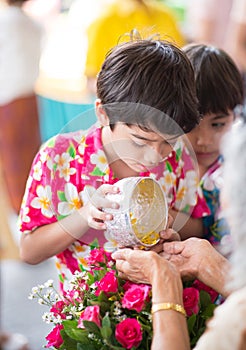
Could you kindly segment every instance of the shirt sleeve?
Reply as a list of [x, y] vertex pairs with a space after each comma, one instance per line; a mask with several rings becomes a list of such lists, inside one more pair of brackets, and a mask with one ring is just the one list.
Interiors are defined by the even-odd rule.
[[26, 233], [33, 231], [37, 227], [51, 223], [57, 221], [55, 213], [52, 207], [52, 193], [50, 181], [51, 177], [51, 169], [49, 168], [50, 158], [48, 148], [44, 146], [38, 153], [34, 159], [28, 178], [20, 212], [19, 221], [20, 231]]

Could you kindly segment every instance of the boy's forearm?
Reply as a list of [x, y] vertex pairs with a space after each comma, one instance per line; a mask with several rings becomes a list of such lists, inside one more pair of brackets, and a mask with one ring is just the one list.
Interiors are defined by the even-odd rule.
[[20, 246], [20, 256], [22, 260], [30, 264], [37, 264], [55, 255], [60, 253], [70, 246], [73, 242], [80, 238], [89, 228], [86, 222], [80, 214], [76, 211], [75, 213], [57, 222], [41, 226], [37, 228], [32, 232], [27, 234], [22, 234]]

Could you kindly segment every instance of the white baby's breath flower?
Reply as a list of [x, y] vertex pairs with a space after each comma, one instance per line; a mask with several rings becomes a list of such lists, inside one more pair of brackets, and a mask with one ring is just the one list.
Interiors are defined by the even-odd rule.
[[32, 288], [32, 292], [34, 295], [38, 293], [39, 292], [39, 288], [36, 286]]
[[72, 306], [71, 308], [71, 312], [76, 312], [77, 310], [76, 306]]
[[50, 279], [44, 283], [44, 285], [46, 288], [50, 288], [54, 286], [53, 285], [54, 281], [51, 279]]
[[51, 323], [55, 322], [54, 321], [54, 317], [55, 318], [53, 313], [49, 312], [45, 312], [42, 317], [43, 321], [48, 324]]
[[74, 294], [74, 297], [75, 299], [79, 297], [79, 294], [77, 290]]
[[82, 311], [84, 306], [83, 303], [80, 303], [78, 307], [78, 311]]
[[35, 298], [35, 296], [34, 295], [30, 293], [28, 297], [28, 299], [30, 299], [31, 300]]
[[43, 299], [39, 298], [38, 301], [38, 302], [40, 305], [44, 305], [45, 303]]

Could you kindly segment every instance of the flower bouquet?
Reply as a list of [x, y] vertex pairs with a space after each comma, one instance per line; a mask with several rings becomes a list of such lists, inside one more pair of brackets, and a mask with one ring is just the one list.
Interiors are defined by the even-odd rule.
[[[54, 328], [46, 338], [47, 342], [46, 348], [73, 350], [119, 349], [140, 349], [145, 350], [150, 349], [153, 331], [152, 326], [151, 303], [151, 286], [144, 284], [137, 284], [121, 279], [118, 275], [111, 254], [98, 247], [97, 242], [93, 242], [90, 246], [91, 250], [87, 260], [87, 266], [83, 270], [74, 274], [67, 287], [60, 295], [54, 287], [53, 281], [49, 280], [45, 284], [32, 288], [32, 292], [28, 298], [32, 299], [37, 298], [40, 304], [45, 304], [49, 306], [49, 312], [44, 313], [43, 318], [47, 323], [54, 323]], [[217, 296], [214, 292], [198, 281], [184, 287], [184, 305], [187, 315], [187, 320], [190, 337], [191, 347], [195, 345], [205, 328], [206, 320], [212, 316], [215, 306], [214, 301]]]

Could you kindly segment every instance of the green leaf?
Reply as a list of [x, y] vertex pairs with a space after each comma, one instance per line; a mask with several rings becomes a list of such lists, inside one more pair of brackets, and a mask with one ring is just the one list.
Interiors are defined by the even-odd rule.
[[203, 311], [202, 315], [207, 319], [212, 317], [213, 316], [214, 310], [216, 307], [216, 305], [214, 304], [209, 304], [205, 310]]
[[104, 339], [109, 339], [111, 337], [112, 333], [112, 329], [109, 327], [105, 326], [100, 329], [101, 334]]
[[70, 145], [67, 151], [71, 157], [72, 158], [74, 159], [76, 155], [76, 151], [74, 146], [71, 142]]
[[97, 238], [95, 238], [90, 244], [90, 248], [92, 249], [97, 248], [99, 248], [99, 243]]
[[67, 202], [67, 200], [64, 192], [63, 191], [59, 191], [58, 190], [57, 195], [60, 201], [65, 202]]
[[181, 157], [182, 153], [182, 149], [181, 148], [177, 148], [179, 149], [175, 150], [176, 156], [176, 161], [179, 161]]
[[72, 350], [76, 349], [77, 345], [77, 341], [73, 339], [72, 339], [68, 336], [64, 330], [61, 330], [61, 334], [63, 341], [62, 345], [59, 348], [59, 350]]
[[196, 320], [196, 314], [194, 314], [188, 318], [187, 323], [189, 334], [192, 334]]
[[65, 218], [67, 216], [59, 215], [57, 217], [58, 222], [59, 221]]
[[53, 148], [55, 144], [56, 136], [53, 137], [46, 142], [45, 145], [45, 146]]
[[91, 333], [93, 333], [99, 336], [100, 338], [100, 330], [99, 328], [94, 322], [83, 320], [83, 324], [87, 331]]
[[111, 323], [110, 319], [108, 315], [105, 315], [103, 319], [102, 320], [102, 326], [105, 327], [111, 327]]
[[111, 337], [112, 333], [112, 329], [110, 319], [108, 315], [105, 315], [102, 321], [102, 327], [100, 331], [101, 331], [101, 334], [104, 339], [109, 339]]
[[173, 172], [173, 170], [172, 166], [169, 161], [166, 161], [166, 167], [169, 172]]
[[107, 174], [103, 172], [97, 167], [93, 168], [95, 169], [90, 173], [90, 175], [99, 176], [103, 176]]
[[67, 321], [63, 321], [64, 330], [69, 337], [80, 342], [87, 343], [88, 343], [88, 333], [85, 329], [77, 328], [77, 321], [71, 320], [65, 320]]
[[87, 344], [77, 344], [77, 348], [75, 349], [80, 350], [86, 350], [84, 349], [88, 350], [91, 350], [100, 349], [100, 347], [95, 346], [94, 342], [93, 344], [89, 344], [89, 343]]
[[210, 293], [205, 292], [207, 291], [201, 290], [200, 293], [200, 300], [201, 310], [204, 310], [207, 306], [211, 304], [211, 298], [209, 294]]
[[88, 285], [90, 285], [94, 283], [95, 281], [95, 279], [93, 275], [89, 272], [87, 274], [88, 279], [87, 280]]

